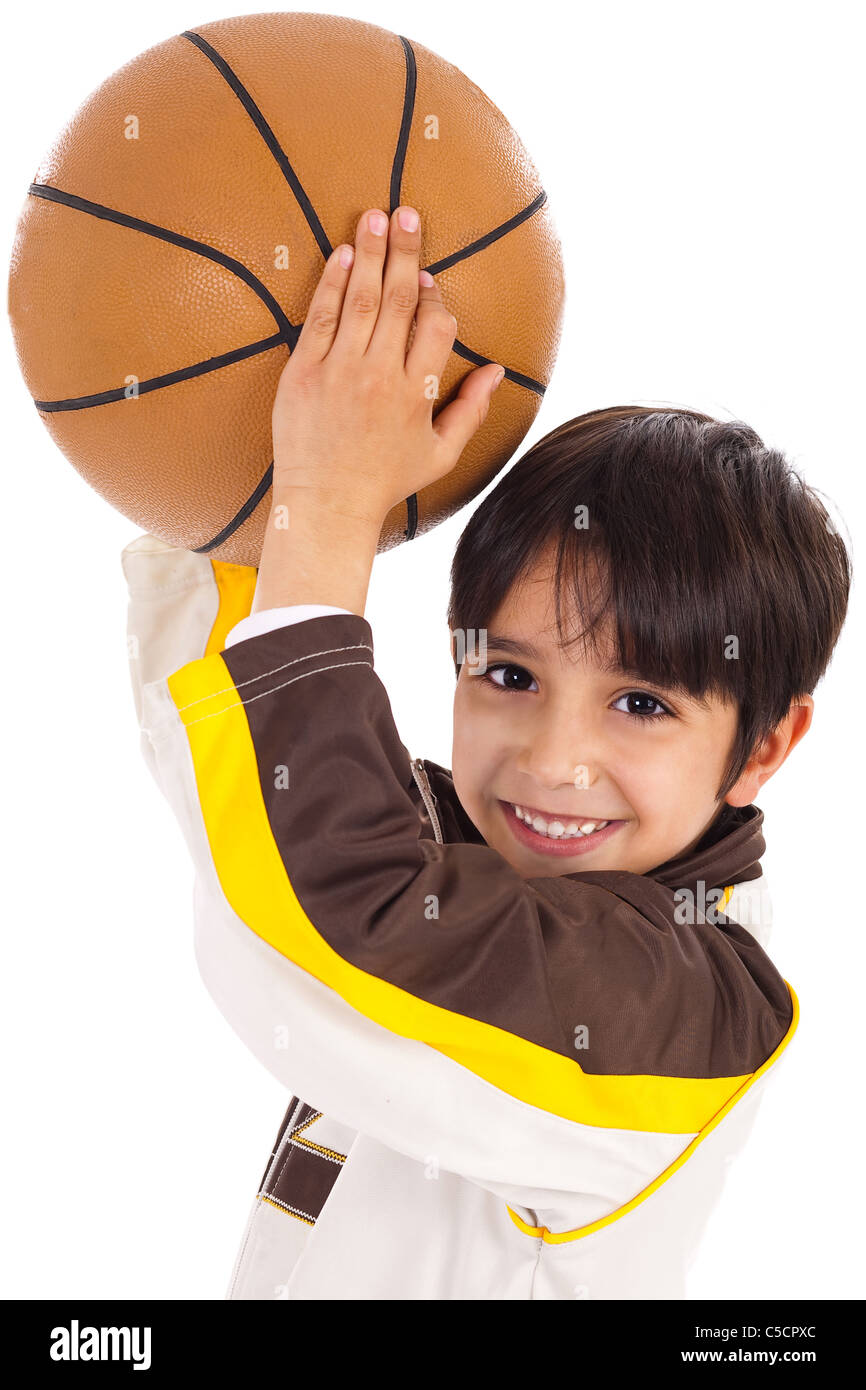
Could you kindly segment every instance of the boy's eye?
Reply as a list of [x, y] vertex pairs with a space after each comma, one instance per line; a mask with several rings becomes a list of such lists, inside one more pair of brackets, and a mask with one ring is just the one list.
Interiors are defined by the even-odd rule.
[[[648, 720], [659, 720], [666, 717], [672, 717], [672, 712], [664, 705], [660, 699], [644, 691], [635, 690], [618, 697], [611, 708], [618, 709], [636, 719]], [[526, 683], [535, 684], [534, 679], [526, 669], [513, 663], [500, 662], [488, 666], [480, 678], [486, 681], [500, 692], [525, 693], [528, 687]], [[502, 681], [493, 678], [502, 672]]]
[[[513, 678], [516, 674], [518, 681], [523, 677], [532, 683], [534, 679], [526, 669], [510, 663], [498, 663], [488, 666], [482, 678], [486, 680], [498, 690], [522, 693], [526, 689], [523, 685], [513, 683]], [[501, 672], [508, 672], [508, 677], [503, 677], [502, 683], [492, 679], [492, 674]]]
[[658, 698], [646, 692], [633, 691], [620, 696], [614, 703], [613, 708], [621, 708], [624, 701], [626, 707], [621, 711], [634, 717], [641, 718], [658, 718], [671, 715], [669, 711]]

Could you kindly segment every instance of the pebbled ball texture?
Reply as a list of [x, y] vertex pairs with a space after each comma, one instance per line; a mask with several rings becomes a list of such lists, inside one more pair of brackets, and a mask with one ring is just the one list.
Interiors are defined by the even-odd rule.
[[445, 406], [474, 367], [496, 360], [508, 369], [487, 416], [450, 474], [389, 513], [379, 539], [380, 552], [426, 531], [473, 499], [510, 459], [535, 418], [559, 348], [565, 291], [561, 248], [538, 173], [505, 116], [460, 70], [420, 44], [369, 23], [325, 14], [276, 12], [219, 20], [170, 38], [127, 63], [84, 101], [37, 170], [17, 226], [9, 276], [9, 314], [23, 378], [55, 443], [90, 485], [134, 523], [171, 544], [239, 564], [258, 565], [270, 500], [271, 415], [277, 384], [330, 251], [342, 241], [354, 242], [357, 220], [367, 207], [413, 205], [422, 217], [421, 265], [432, 272], [459, 327], [434, 410]]

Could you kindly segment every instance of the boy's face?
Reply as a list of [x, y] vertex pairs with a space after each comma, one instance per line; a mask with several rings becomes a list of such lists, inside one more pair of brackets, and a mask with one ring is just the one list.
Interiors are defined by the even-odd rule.
[[[458, 799], [481, 834], [524, 878], [555, 876], [579, 871], [616, 869], [643, 873], [695, 846], [721, 809], [716, 794], [736, 732], [737, 708], [712, 697], [705, 703], [606, 667], [601, 656], [579, 642], [566, 651], [557, 640], [553, 604], [553, 557], [550, 551], [518, 591], [511, 592], [486, 630], [486, 649], [469, 634], [455, 692], [452, 773]], [[512, 802], [554, 831], [585, 825], [590, 832], [575, 839], [547, 838], [515, 814]], [[504, 637], [520, 645], [519, 651], [497, 641]], [[591, 831], [590, 823], [604, 820], [609, 825]]]

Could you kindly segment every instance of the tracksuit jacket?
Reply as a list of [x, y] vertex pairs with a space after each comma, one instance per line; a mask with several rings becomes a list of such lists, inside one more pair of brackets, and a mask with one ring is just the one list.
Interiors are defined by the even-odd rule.
[[762, 811], [727, 807], [696, 849], [649, 872], [589, 871], [525, 880], [485, 842], [457, 799], [449, 769], [409, 754], [399, 737], [385, 689], [375, 672], [373, 634], [366, 618], [339, 609], [302, 606], [249, 616], [258, 572], [140, 536], [122, 551], [129, 592], [128, 643], [143, 755], [179, 822], [195, 866], [194, 943], [200, 974], [227, 1021], [291, 1096], [254, 1197], [226, 1295], [230, 1299], [673, 1299], [687, 1297], [686, 1275], [731, 1160], [749, 1132], [767, 1077], [798, 1025], [797, 996], [766, 955], [770, 905], [761, 875]]

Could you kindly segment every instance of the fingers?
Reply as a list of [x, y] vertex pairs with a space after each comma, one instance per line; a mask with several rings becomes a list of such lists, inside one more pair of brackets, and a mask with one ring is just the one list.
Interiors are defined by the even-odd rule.
[[405, 359], [406, 374], [433, 400], [438, 393], [438, 382], [448, 360], [457, 333], [457, 319], [446, 309], [438, 286], [431, 276], [423, 272], [430, 281], [429, 285], [418, 284], [418, 299], [415, 313], [416, 329], [411, 348]]
[[334, 351], [355, 356], [361, 355], [366, 351], [375, 328], [382, 298], [383, 267], [388, 246], [389, 219], [381, 209], [372, 209], [363, 214], [357, 226], [355, 242], [355, 256], [345, 294], [342, 314], [334, 342]]
[[[393, 354], [419, 392], [434, 406], [439, 393], [439, 380], [447, 364], [457, 333], [457, 319], [447, 310], [435, 279], [418, 269], [421, 234], [416, 210], [404, 207], [396, 209], [390, 221], [379, 209], [368, 210], [358, 222], [355, 247], [339, 245], [328, 259], [291, 358], [320, 362], [332, 351], [352, 355]], [[443, 460], [449, 468], [486, 418], [500, 368], [495, 362], [472, 372], [463, 380], [457, 398], [437, 414], [433, 426]], [[414, 321], [415, 331], [410, 351], [405, 350]]]
[[402, 368], [405, 362], [407, 343], [419, 296], [419, 264], [421, 241], [420, 219], [417, 210], [407, 205], [396, 208], [390, 220], [387, 252], [378, 318], [367, 349], [368, 355], [391, 357]]
[[462, 382], [457, 397], [440, 411], [433, 423], [433, 429], [438, 439], [443, 461], [443, 471], [447, 472], [456, 462], [472, 437], [484, 422], [488, 413], [491, 399], [496, 389], [497, 378], [502, 369], [499, 364], [488, 364], [471, 372]]
[[336, 248], [329, 258], [313, 296], [301, 332], [291, 355], [292, 360], [320, 361], [327, 355], [333, 344], [340, 321], [346, 291], [355, 254], [354, 248], [348, 245], [341, 245]]

